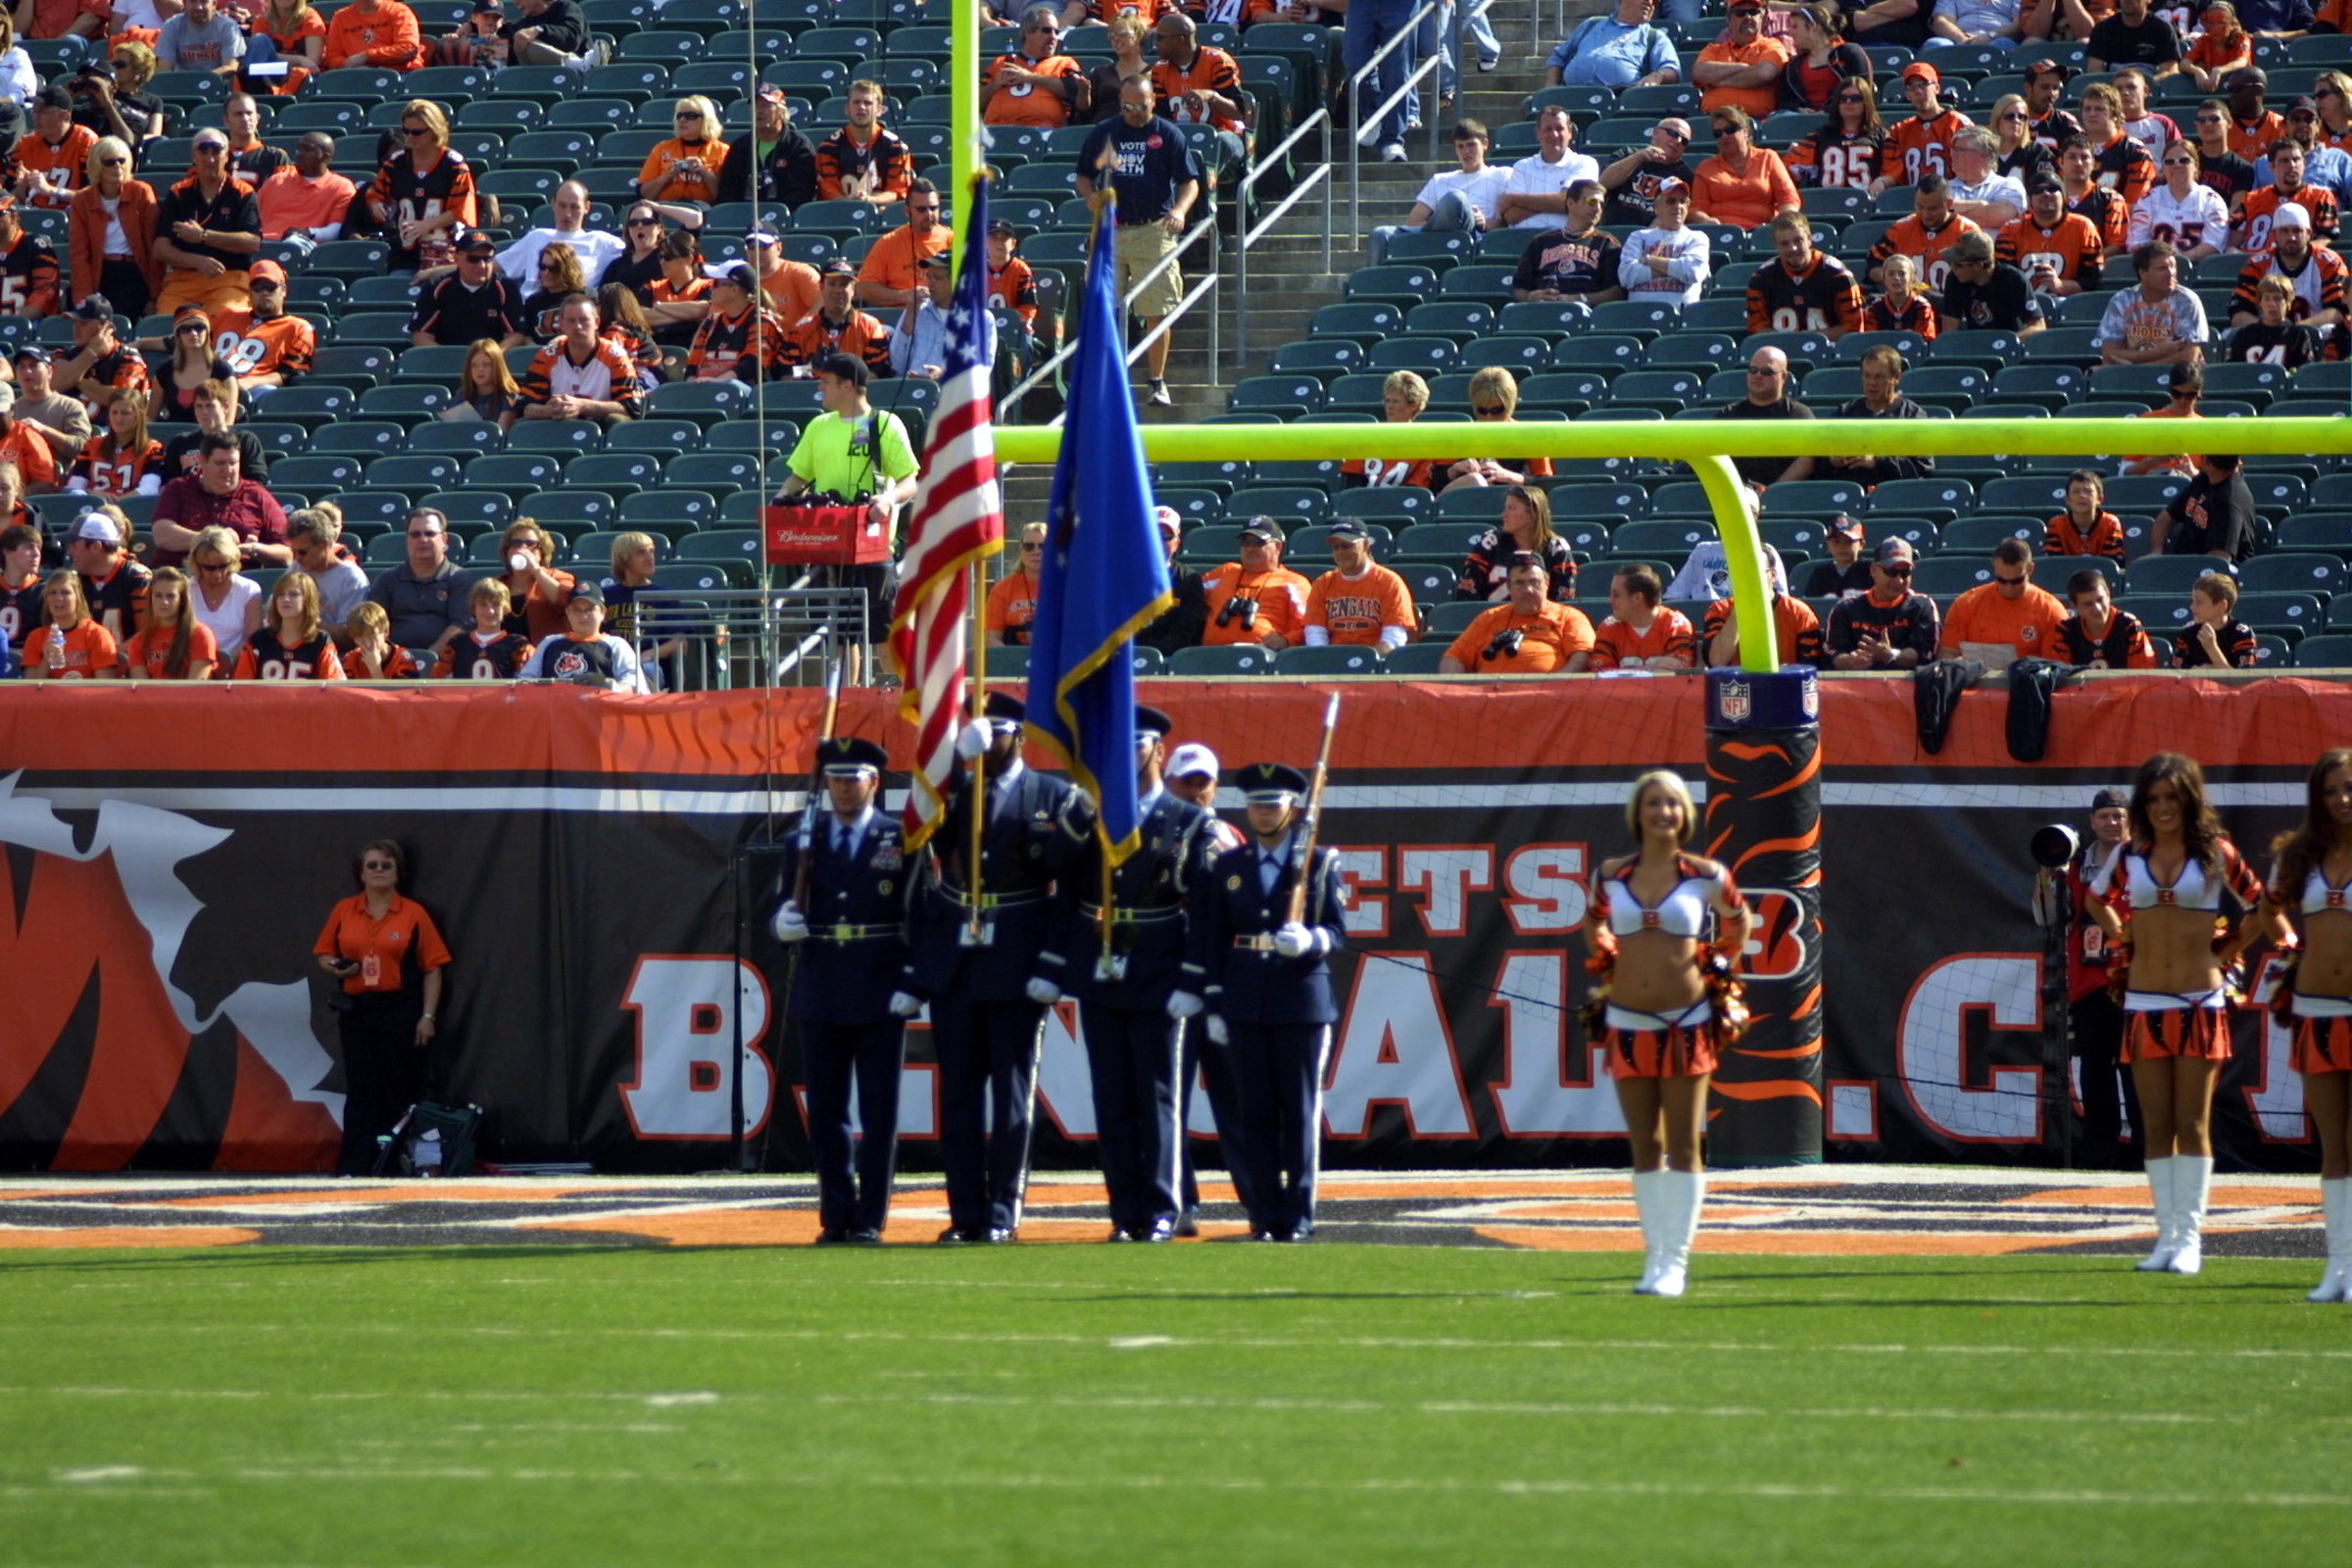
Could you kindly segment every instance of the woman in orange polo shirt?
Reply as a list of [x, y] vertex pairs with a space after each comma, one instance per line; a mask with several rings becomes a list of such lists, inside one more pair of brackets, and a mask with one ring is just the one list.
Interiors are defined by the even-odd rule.
[[434, 1037], [443, 988], [441, 971], [452, 957], [427, 910], [398, 891], [406, 857], [399, 844], [386, 840], [368, 843], [354, 857], [353, 867], [361, 892], [335, 905], [314, 949], [321, 969], [341, 983], [329, 1005], [338, 1013], [346, 1091], [339, 1173], [370, 1174], [377, 1158], [376, 1137], [388, 1133], [423, 1090], [423, 1054]]
[[1693, 224], [1726, 224], [1748, 230], [1769, 222], [1782, 210], [1799, 206], [1801, 197], [1788, 169], [1776, 152], [1754, 145], [1754, 121], [1742, 110], [1733, 105], [1713, 110], [1709, 118], [1718, 153], [1700, 164], [1692, 178], [1692, 208], [1688, 220]]

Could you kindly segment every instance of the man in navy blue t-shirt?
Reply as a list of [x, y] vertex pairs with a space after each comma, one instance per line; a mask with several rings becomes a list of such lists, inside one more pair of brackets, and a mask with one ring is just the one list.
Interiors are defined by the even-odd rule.
[[[1148, 77], [1128, 77], [1121, 87], [1119, 118], [1100, 123], [1082, 146], [1077, 165], [1077, 192], [1090, 199], [1105, 172], [1116, 200], [1118, 283], [1124, 295], [1176, 249], [1200, 189], [1200, 169], [1180, 126], [1154, 113], [1154, 93]], [[1173, 309], [1184, 293], [1180, 269], [1172, 262], [1132, 303], [1149, 330]], [[1155, 339], [1147, 352], [1151, 403], [1163, 407], [1172, 405], [1163, 377], [1171, 333]]]

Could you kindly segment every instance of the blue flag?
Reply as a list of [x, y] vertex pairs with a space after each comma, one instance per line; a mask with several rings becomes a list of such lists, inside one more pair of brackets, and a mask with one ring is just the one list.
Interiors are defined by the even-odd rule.
[[1109, 864], [1120, 863], [1138, 847], [1140, 808], [1136, 785], [1132, 637], [1173, 604], [1130, 387], [1114, 261], [1115, 238], [1108, 204], [1099, 214], [1079, 307], [1062, 437], [1047, 519], [1048, 533], [1031, 634], [1026, 720], [1033, 738], [1060, 758], [1099, 807], [1099, 829]]

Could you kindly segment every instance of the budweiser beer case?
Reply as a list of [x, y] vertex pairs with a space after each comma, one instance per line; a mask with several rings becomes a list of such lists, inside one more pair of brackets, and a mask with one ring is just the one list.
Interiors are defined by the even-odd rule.
[[762, 511], [765, 561], [770, 564], [868, 564], [886, 562], [892, 553], [888, 525], [876, 521], [864, 505], [770, 505]]

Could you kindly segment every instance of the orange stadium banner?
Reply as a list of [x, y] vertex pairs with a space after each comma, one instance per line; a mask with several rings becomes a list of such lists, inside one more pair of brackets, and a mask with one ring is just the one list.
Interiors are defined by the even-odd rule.
[[[636, 698], [557, 688], [201, 688], [145, 683], [118, 688], [0, 687], [0, 1164], [9, 1168], [315, 1170], [332, 1163], [343, 1101], [333, 1017], [309, 951], [362, 842], [389, 835], [410, 849], [410, 890], [432, 910], [454, 953], [433, 1073], [441, 1091], [488, 1106], [490, 1159], [579, 1159], [618, 1171], [710, 1169], [742, 1127], [750, 1157], [770, 1168], [806, 1167], [795, 1044], [783, 1021], [784, 956], [765, 936], [773, 861], [760, 851], [794, 808], [823, 699], [813, 690]], [[1682, 677], [1350, 683], [1324, 825], [1350, 882], [1349, 952], [1336, 961], [1347, 1001], [1325, 1090], [1327, 1159], [1336, 1166], [1605, 1164], [1624, 1159], [1614, 1100], [1577, 1022], [1587, 876], [1625, 846], [1623, 797], [1635, 773], [1664, 764], [1706, 786], [1701, 682]], [[2230, 828], [2256, 861], [2296, 812], [2310, 760], [2352, 732], [2352, 687], [2309, 679], [2117, 675], [2059, 691], [2040, 761], [2010, 758], [2001, 689], [1967, 692], [1936, 755], [1921, 747], [1908, 680], [1835, 676], [1821, 682], [1822, 1111], [1828, 1156], [2045, 1162], [2058, 1145], [2045, 1088], [2040, 937], [2028, 912], [2033, 828], [2084, 819], [2091, 795], [2160, 748], [2199, 757]], [[1300, 760], [1330, 687], [1309, 683], [1165, 681], [1138, 692], [1228, 763]], [[2278, 1031], [2244, 1015], [2216, 1116], [2227, 1158], [2260, 1168], [2309, 1169], [2315, 1158]], [[1094, 1122], [1074, 1015], [1056, 1009], [1046, 1026], [1039, 1160], [1091, 1164]], [[901, 1113], [910, 1167], [933, 1163], [933, 1071], [921, 1029], [913, 1032]], [[846, 694], [839, 730], [883, 741], [903, 770], [913, 737], [880, 693]], [[1751, 966], [1796, 960], [1778, 939], [1750, 955]]]

